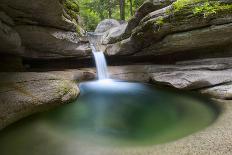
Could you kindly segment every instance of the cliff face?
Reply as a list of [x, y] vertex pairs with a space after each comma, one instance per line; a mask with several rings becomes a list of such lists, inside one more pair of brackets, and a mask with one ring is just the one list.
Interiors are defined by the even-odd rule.
[[135, 16], [127, 24], [117, 28], [114, 28], [106, 32], [102, 39], [102, 44], [106, 45], [106, 53], [111, 56], [116, 55], [120, 55], [133, 57], [150, 56], [157, 57], [155, 56], [176, 55], [184, 57], [196, 55], [199, 57], [208, 57], [213, 56], [218, 57], [232, 55], [232, 1], [214, 0], [198, 0], [188, 1], [178, 0], [170, 5], [170, 0], [157, 6], [158, 0], [154, 1], [147, 1], [139, 8]]
[[11, 0], [2, 0], [0, 6], [0, 51], [1, 55], [5, 55], [4, 59], [12, 57], [38, 58], [40, 59], [70, 57], [81, 57], [86, 55], [90, 50], [86, 42], [82, 42], [81, 38], [84, 32], [80, 25], [77, 7], [73, 8], [70, 6], [69, 1], [59, 0], [35, 0], [37, 1], [19, 0], [15, 1]]

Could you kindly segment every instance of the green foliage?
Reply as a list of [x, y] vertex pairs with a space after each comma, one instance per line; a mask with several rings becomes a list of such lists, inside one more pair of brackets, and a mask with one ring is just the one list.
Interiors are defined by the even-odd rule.
[[191, 4], [200, 2], [201, 1], [206, 1], [204, 0], [177, 0], [177, 1], [173, 3], [174, 11], [176, 12], [181, 10], [185, 7]]
[[212, 14], [215, 14], [222, 11], [231, 11], [232, 9], [232, 5], [224, 4], [222, 4], [218, 2], [214, 2], [208, 3], [210, 2], [206, 2], [201, 5], [194, 8], [193, 11], [194, 14], [197, 15], [203, 14], [205, 18]]
[[212, 4], [208, 2], [203, 3], [202, 5], [198, 6], [193, 9], [193, 13], [196, 15], [197, 14], [203, 14], [205, 18], [206, 17], [209, 16], [211, 14], [216, 14], [217, 8], [220, 4], [218, 3]]
[[75, 19], [76, 21], [78, 18], [78, 17], [80, 9], [78, 3], [78, 1], [76, 0], [66, 0], [64, 3], [65, 10], [71, 18]]
[[[108, 18], [112, 18], [118, 20], [120, 20], [120, 15], [119, 0], [78, 0], [78, 1], [80, 8], [80, 15], [83, 19], [86, 31], [93, 31], [96, 27], [99, 22], [104, 19]], [[129, 20], [131, 18], [130, 7], [130, 2], [131, 1], [127, 0], [125, 2], [125, 14], [126, 20]], [[132, 8], [133, 12], [145, 1], [143, 0], [132, 0], [133, 3]]]
[[164, 18], [161, 16], [157, 18], [159, 19], [156, 20], [156, 24], [160, 26], [162, 26], [165, 22], [164, 23]]
[[205, 18], [209, 16], [209, 15], [216, 14], [219, 12], [226, 11], [232, 11], [232, 4], [226, 4], [215, 1], [205, 0], [177, 0], [177, 1], [173, 3], [174, 13], [177, 12], [178, 12], [191, 5], [192, 5], [192, 11], [194, 15], [203, 15]]

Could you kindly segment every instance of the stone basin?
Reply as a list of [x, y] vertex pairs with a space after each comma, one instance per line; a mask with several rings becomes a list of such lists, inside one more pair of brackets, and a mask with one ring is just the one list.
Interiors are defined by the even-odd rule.
[[95, 155], [100, 150], [108, 149], [113, 151], [117, 148], [146, 148], [157, 144], [161, 144], [174, 141], [198, 131], [210, 125], [217, 117], [219, 113], [219, 108], [211, 101], [195, 94], [151, 86], [146, 84], [106, 80], [87, 82], [80, 84], [81, 95], [74, 103], [62, 106], [53, 110], [34, 115], [16, 123], [6, 128], [0, 132], [0, 143], [1, 147], [0, 152], [1, 155], [9, 155], [13, 154], [22, 155], [27, 154], [38, 155], [42, 154], [47, 155], [59, 155], [88, 154], [89, 150], [96, 150]]

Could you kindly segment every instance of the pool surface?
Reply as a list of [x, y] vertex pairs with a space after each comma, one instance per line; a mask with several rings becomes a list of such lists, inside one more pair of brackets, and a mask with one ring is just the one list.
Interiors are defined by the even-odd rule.
[[120, 82], [107, 80], [88, 82], [80, 84], [81, 94], [79, 98], [73, 103], [65, 105], [50, 111], [34, 115], [20, 121], [8, 127], [0, 132], [0, 155], [23, 155], [27, 154], [34, 155], [82, 155], [85, 149], [91, 149], [105, 147], [109, 148], [120, 147], [142, 147], [169, 142], [184, 137], [208, 126], [217, 118], [218, 111], [214, 104], [210, 101], [198, 96], [151, 86], [145, 84], [125, 82]]

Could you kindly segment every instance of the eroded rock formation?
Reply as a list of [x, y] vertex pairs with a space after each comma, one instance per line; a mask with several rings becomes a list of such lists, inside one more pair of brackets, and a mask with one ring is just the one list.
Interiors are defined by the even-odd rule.
[[[6, 55], [12, 55], [16, 56], [20, 59], [26, 57], [26, 58], [49, 59], [53, 59], [65, 57], [80, 57], [84, 56], [89, 55], [90, 49], [88, 46], [88, 43], [82, 41], [83, 30], [80, 25], [78, 17], [79, 16], [74, 14], [72, 8], [69, 7], [68, 1], [60, 0], [39, 0], [35, 1], [19, 0], [15, 1], [11, 0], [2, 0], [0, 6], [0, 42], [1, 40], [0, 49], [0, 53]], [[4, 60], [4, 57], [0, 58]]]
[[[106, 44], [106, 54], [111, 56], [120, 55], [133, 57], [134, 56], [155, 56], [175, 54], [184, 55], [189, 55], [194, 54], [207, 57], [214, 55], [221, 56], [232, 54], [232, 24], [231, 8], [232, 2], [230, 1], [220, 1], [212, 0], [208, 2], [202, 1], [192, 1], [189, 5], [179, 6], [180, 1], [178, 1], [161, 9], [155, 6], [155, 2], [148, 1], [143, 4], [136, 13], [135, 17], [130, 20], [127, 25], [123, 25], [117, 28], [114, 28], [108, 31], [102, 38], [102, 44]], [[213, 8], [215, 12], [206, 12], [208, 11], [203, 9], [206, 4]], [[197, 9], [201, 11], [196, 12]]]
[[79, 81], [89, 80], [94, 78], [94, 74], [88, 71], [80, 70], [74, 71], [63, 71], [40, 73], [32, 72], [28, 72], [0, 73], [0, 129], [22, 118], [32, 114], [36, 112], [44, 111], [59, 105], [66, 104], [76, 99], [80, 92], [77, 83]]

